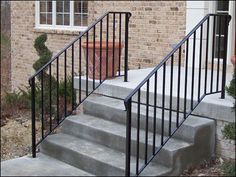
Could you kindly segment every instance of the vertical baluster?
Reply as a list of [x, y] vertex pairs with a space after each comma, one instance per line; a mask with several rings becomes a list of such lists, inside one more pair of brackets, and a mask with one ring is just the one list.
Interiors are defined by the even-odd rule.
[[75, 99], [74, 84], [74, 42], [72, 45], [72, 110], [73, 112], [75, 105], [74, 107], [75, 103]]
[[178, 81], [177, 96], [177, 116], [176, 127], [179, 127], [179, 112], [180, 98], [180, 90], [181, 76], [181, 47], [180, 45], [179, 51], [179, 55], [178, 70]]
[[186, 42], [186, 57], [185, 72], [185, 82], [184, 97], [184, 119], [186, 119], [186, 110], [187, 108], [186, 109], [187, 105], [187, 89], [188, 81], [187, 83], [188, 79], [188, 56], [189, 50], [188, 52], [189, 44], [189, 37]]
[[81, 55], [82, 51], [81, 44], [81, 38], [79, 41], [79, 74], [80, 72], [79, 77], [79, 102], [80, 104], [82, 99], [81, 98], [81, 86], [82, 82], [81, 82], [82, 68], [82, 64], [81, 59], [82, 61]]
[[44, 138], [44, 70], [42, 70], [41, 73], [41, 136], [43, 140]]
[[226, 75], [226, 71], [227, 55], [227, 49], [228, 33], [228, 27], [230, 18], [229, 16], [225, 16], [226, 20], [225, 18], [225, 25], [224, 23], [225, 27], [224, 40], [224, 52], [223, 61], [222, 74], [222, 78], [221, 93], [221, 98], [224, 99], [225, 97], [225, 91]]
[[33, 77], [30, 82], [31, 86], [31, 106], [32, 122], [32, 127], [31, 125], [32, 129], [32, 157], [35, 158], [36, 156], [36, 135], [35, 120], [35, 77]]
[[88, 59], [88, 50], [89, 36], [89, 32], [87, 32], [86, 39], [86, 96], [88, 96], [88, 66], [89, 68]]
[[115, 66], [115, 12], [113, 15], [113, 51], [112, 66], [112, 75], [114, 78], [115, 72], [114, 74]]
[[56, 67], [57, 73], [56, 73], [57, 87], [57, 123], [58, 125], [60, 121], [60, 117], [59, 113], [60, 115], [59, 107], [59, 103], [60, 105], [59, 100], [59, 58], [58, 56], [56, 61], [57, 61]]
[[124, 71], [124, 81], [127, 82], [128, 80], [128, 37], [129, 31], [127, 30], [129, 30], [128, 26], [129, 20], [129, 14], [125, 14], [125, 19], [126, 17], [125, 24], [125, 54], [124, 58], [125, 62]]
[[125, 172], [125, 176], [130, 176], [130, 164], [131, 148], [131, 127], [132, 111], [132, 98], [130, 98], [126, 103], [126, 109], [127, 113], [125, 114], [127, 114], [126, 125], [126, 157], [125, 164], [126, 162]]
[[208, 52], [209, 38], [209, 27], [210, 17], [208, 17], [207, 22], [207, 29], [206, 44], [206, 53], [205, 68], [205, 82], [204, 86], [205, 84], [204, 94], [208, 93], [207, 92], [207, 77], [208, 63]]
[[164, 63], [163, 66], [163, 80], [162, 95], [162, 124], [161, 128], [162, 126], [161, 131], [161, 144], [163, 147], [164, 143], [164, 118], [165, 104], [165, 82], [166, 68], [166, 63]]
[[201, 24], [200, 31], [200, 44], [199, 59], [199, 70], [198, 85], [198, 102], [200, 102], [200, 98], [201, 88], [201, 71], [202, 57], [202, 42], [203, 28], [203, 24]]
[[64, 114], [66, 118], [67, 114], [67, 52], [65, 49], [64, 56], [64, 82], [65, 80], [64, 87], [65, 87], [64, 92]]
[[137, 148], [136, 161], [136, 175], [138, 175], [139, 169], [139, 146], [140, 130], [140, 88], [138, 91], [138, 101], [137, 105], [138, 103], [137, 107], [138, 105], [137, 110], [137, 140], [136, 144]]
[[95, 47], [96, 43], [95, 45], [96, 31], [96, 26], [94, 26], [93, 41], [93, 90], [95, 90], [95, 75], [96, 65], [95, 61], [96, 63], [95, 58], [95, 53], [96, 45]]
[[120, 12], [119, 17], [119, 77], [121, 75], [120, 70], [121, 72], [121, 29], [122, 25], [121, 27], [122, 19], [122, 15]]
[[195, 63], [195, 52], [196, 38], [196, 31], [194, 32], [193, 47], [193, 53], [192, 68], [192, 79], [191, 94], [191, 110], [193, 110], [193, 104], [194, 90], [194, 77]]
[[157, 94], [157, 71], [155, 72], [154, 83], [154, 108], [153, 123], [153, 151], [152, 153], [154, 156], [155, 152], [156, 136], [156, 110]]
[[103, 21], [101, 19], [100, 26], [100, 61], [99, 59], [100, 65], [100, 84], [102, 81], [102, 25]]
[[50, 126], [49, 124], [50, 128], [50, 133], [52, 130], [52, 83], [51, 68], [51, 62], [49, 65], [49, 111], [50, 117], [49, 119], [50, 123], [49, 121]]
[[220, 43], [221, 37], [221, 16], [218, 16], [219, 20], [218, 28], [219, 28], [218, 44], [218, 51], [217, 66], [217, 78], [216, 82], [217, 80], [216, 87], [216, 91], [219, 91], [219, 74], [220, 70], [219, 72], [220, 62], [220, 47], [221, 41]]
[[213, 81], [214, 67], [214, 61], [215, 47], [215, 27], [216, 21], [215, 23], [216, 19], [216, 16], [214, 16], [213, 19], [213, 35], [212, 50], [212, 56], [211, 71], [211, 80], [210, 91], [212, 94], [213, 90]]
[[146, 100], [146, 121], [145, 136], [145, 164], [147, 164], [148, 148], [148, 124], [149, 120], [148, 122], [149, 116], [149, 80], [147, 80], [147, 85]]
[[174, 56], [172, 53], [171, 60], [171, 66], [170, 81], [170, 97], [169, 112], [169, 135], [170, 137], [172, 133], [171, 129], [172, 117], [172, 101], [173, 87], [173, 64]]
[[107, 27], [106, 42], [106, 80], [108, 77], [108, 47], [109, 33], [109, 13], [107, 16]]

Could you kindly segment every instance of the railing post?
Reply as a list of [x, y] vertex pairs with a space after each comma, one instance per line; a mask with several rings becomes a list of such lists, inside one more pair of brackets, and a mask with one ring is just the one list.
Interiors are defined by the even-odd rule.
[[223, 60], [222, 75], [222, 84], [221, 88], [222, 86], [221, 93], [221, 99], [224, 99], [225, 97], [225, 93], [226, 77], [226, 73], [227, 57], [227, 50], [228, 34], [228, 27], [230, 19], [230, 16], [225, 16], [226, 20], [225, 21], [225, 28], [224, 43], [224, 51]]
[[32, 121], [32, 157], [35, 158], [36, 156], [36, 137], [35, 122], [35, 77], [34, 77], [30, 80], [31, 92], [31, 105]]
[[126, 123], [126, 160], [125, 164], [126, 162], [125, 171], [125, 176], [130, 176], [130, 162], [131, 146], [131, 104], [132, 98], [130, 98], [126, 103], [125, 101], [126, 112], [127, 110]]
[[124, 69], [124, 82], [127, 82], [128, 80], [128, 32], [129, 28], [128, 26], [129, 22], [130, 14], [126, 13], [125, 16], [125, 54], [124, 58], [125, 62]]

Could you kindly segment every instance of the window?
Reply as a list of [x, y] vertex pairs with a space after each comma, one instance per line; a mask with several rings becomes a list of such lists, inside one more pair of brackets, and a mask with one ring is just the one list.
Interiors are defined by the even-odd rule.
[[88, 20], [88, 1], [75, 1], [63, 0], [55, 1], [49, 0], [43, 1], [36, 1], [36, 28], [60, 29], [75, 30], [84, 30], [87, 28]]
[[[215, 40], [215, 58], [223, 58], [224, 56], [224, 34], [223, 34], [225, 31], [225, 18], [221, 18], [221, 25], [219, 28], [219, 18], [217, 18], [216, 23]], [[229, 10], [229, 1], [225, 0], [226, 1], [217, 1], [216, 8], [216, 13], [221, 14], [227, 14]], [[219, 35], [220, 37], [220, 47], [219, 44]], [[219, 33], [219, 32], [221, 31], [221, 37]]]

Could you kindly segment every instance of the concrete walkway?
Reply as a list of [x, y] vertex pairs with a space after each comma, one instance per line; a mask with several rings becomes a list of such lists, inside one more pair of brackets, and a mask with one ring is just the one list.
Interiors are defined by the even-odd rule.
[[14, 159], [1, 162], [1, 176], [90, 176], [92, 175], [79, 169], [62, 162], [50, 157], [40, 153], [38, 153], [36, 158], [34, 158], [27, 156], [22, 157]]

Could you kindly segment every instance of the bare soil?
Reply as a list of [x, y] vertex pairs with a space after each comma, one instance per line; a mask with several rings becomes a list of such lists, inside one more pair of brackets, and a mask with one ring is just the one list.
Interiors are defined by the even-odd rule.
[[219, 158], [215, 158], [207, 161], [204, 161], [197, 166], [188, 168], [189, 169], [184, 170], [183, 174], [180, 176], [225, 176], [225, 175], [221, 167], [221, 166], [223, 163], [223, 159]]
[[24, 113], [20, 114], [15, 117], [5, 117], [3, 125], [1, 128], [1, 161], [10, 159], [23, 156], [28, 154], [30, 153], [31, 145], [31, 124], [29, 111]]

